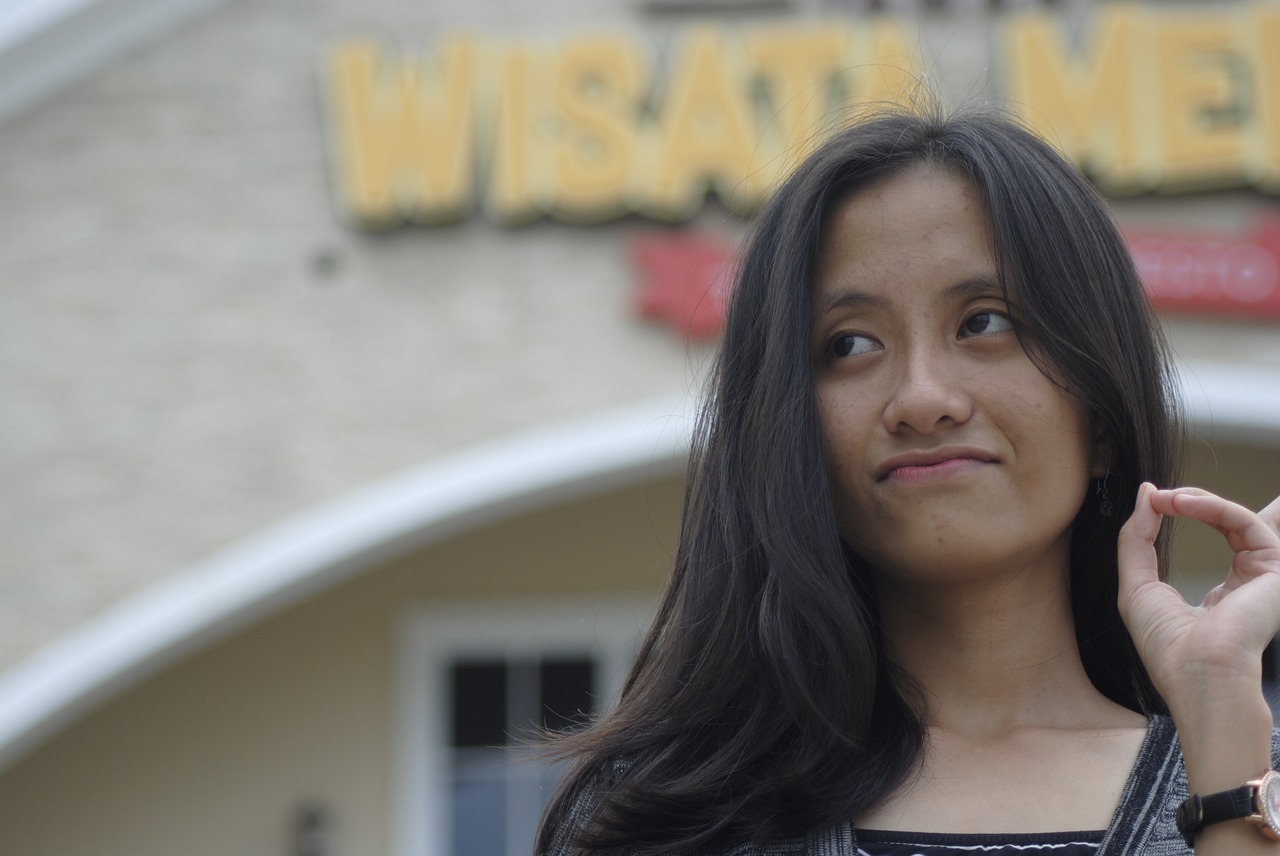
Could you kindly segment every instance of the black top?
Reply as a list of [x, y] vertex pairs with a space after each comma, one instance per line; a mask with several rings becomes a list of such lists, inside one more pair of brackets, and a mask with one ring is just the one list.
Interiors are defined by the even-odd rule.
[[1096, 856], [1105, 830], [1076, 832], [1017, 834], [966, 834], [914, 833], [864, 829], [858, 829], [857, 856]]

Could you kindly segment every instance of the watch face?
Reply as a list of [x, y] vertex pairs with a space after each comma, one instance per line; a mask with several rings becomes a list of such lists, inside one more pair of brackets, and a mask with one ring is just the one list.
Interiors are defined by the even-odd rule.
[[1264, 822], [1263, 829], [1274, 838], [1280, 839], [1280, 774], [1272, 771], [1267, 773], [1261, 781], [1258, 797], [1258, 808]]

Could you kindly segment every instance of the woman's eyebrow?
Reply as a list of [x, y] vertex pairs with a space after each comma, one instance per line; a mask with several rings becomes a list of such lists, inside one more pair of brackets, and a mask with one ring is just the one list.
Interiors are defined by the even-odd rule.
[[959, 300], [983, 297], [997, 297], [1001, 300], [1005, 300], [1005, 294], [998, 281], [993, 277], [983, 275], [969, 278], [959, 282], [947, 288], [944, 293], [946, 297]]
[[820, 317], [836, 309], [855, 307], [869, 307], [883, 306], [887, 301], [883, 298], [852, 290], [844, 290], [831, 294], [825, 294], [815, 307], [815, 317]]
[[[823, 295], [814, 308], [815, 317], [820, 317], [836, 309], [870, 307], [882, 306], [888, 301], [884, 298], [851, 289], [847, 289]], [[1004, 301], [1004, 293], [996, 279], [992, 276], [979, 275], [965, 279], [946, 288], [943, 293], [944, 300], [962, 300], [983, 297], [996, 297]]]

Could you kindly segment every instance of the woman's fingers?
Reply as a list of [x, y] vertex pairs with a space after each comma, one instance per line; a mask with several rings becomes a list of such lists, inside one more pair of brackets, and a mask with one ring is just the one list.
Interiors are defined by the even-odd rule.
[[1170, 490], [1152, 490], [1149, 495], [1150, 503], [1155, 510], [1162, 514], [1197, 520], [1213, 527], [1226, 537], [1233, 552], [1280, 547], [1280, 532], [1260, 515], [1244, 507], [1197, 488], [1178, 488]]
[[[1258, 655], [1280, 627], [1280, 535], [1269, 521], [1243, 507], [1196, 488], [1158, 490], [1149, 484], [1142, 484], [1133, 513], [1120, 532], [1118, 547], [1120, 595], [1118, 604], [1123, 619], [1155, 683], [1172, 706], [1202, 697], [1206, 681], [1251, 679], [1258, 666]], [[1173, 587], [1160, 582], [1154, 545], [1164, 515], [1193, 519], [1214, 527], [1225, 536], [1236, 555], [1224, 583], [1212, 591], [1200, 608], [1191, 608]]]
[[1215, 615], [1220, 607], [1228, 610], [1219, 617], [1232, 626], [1224, 629], [1231, 635], [1249, 639], [1250, 644], [1264, 645], [1280, 628], [1280, 534], [1266, 519], [1244, 507], [1198, 488], [1180, 488], [1153, 492], [1148, 495], [1153, 508], [1164, 514], [1200, 521], [1215, 528], [1225, 536], [1235, 555], [1225, 581], [1206, 596], [1202, 606], [1213, 608]]
[[1120, 580], [1122, 588], [1130, 588], [1150, 580], [1158, 580], [1157, 559], [1154, 548], [1154, 543], [1158, 535], [1163, 515], [1150, 502], [1155, 489], [1150, 483], [1143, 483], [1140, 487], [1133, 512], [1120, 531], [1118, 541]]
[[1145, 482], [1140, 488], [1133, 512], [1120, 531], [1118, 539], [1119, 607], [1122, 616], [1140, 647], [1150, 632], [1150, 621], [1152, 616], [1185, 610], [1187, 606], [1178, 593], [1160, 580], [1154, 543], [1160, 530], [1162, 515], [1155, 507], [1151, 500], [1157, 489]]

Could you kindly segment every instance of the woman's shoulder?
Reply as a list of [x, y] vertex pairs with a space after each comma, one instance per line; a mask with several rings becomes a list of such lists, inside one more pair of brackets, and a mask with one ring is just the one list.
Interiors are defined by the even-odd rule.
[[552, 799], [553, 804], [560, 802], [564, 807], [559, 811], [544, 817], [543, 823], [548, 827], [549, 843], [537, 852], [536, 856], [573, 856], [578, 838], [599, 808], [601, 792], [607, 787], [608, 781], [625, 773], [630, 764], [619, 759], [604, 767], [582, 777], [574, 792], [561, 802], [559, 793]]
[[[1143, 752], [1153, 757], [1164, 756], [1176, 752], [1177, 759], [1181, 762], [1181, 753], [1175, 725], [1170, 717], [1158, 715], [1151, 717], [1150, 734]], [[1271, 761], [1273, 769], [1280, 769], [1280, 726], [1273, 726], [1271, 746]]]

